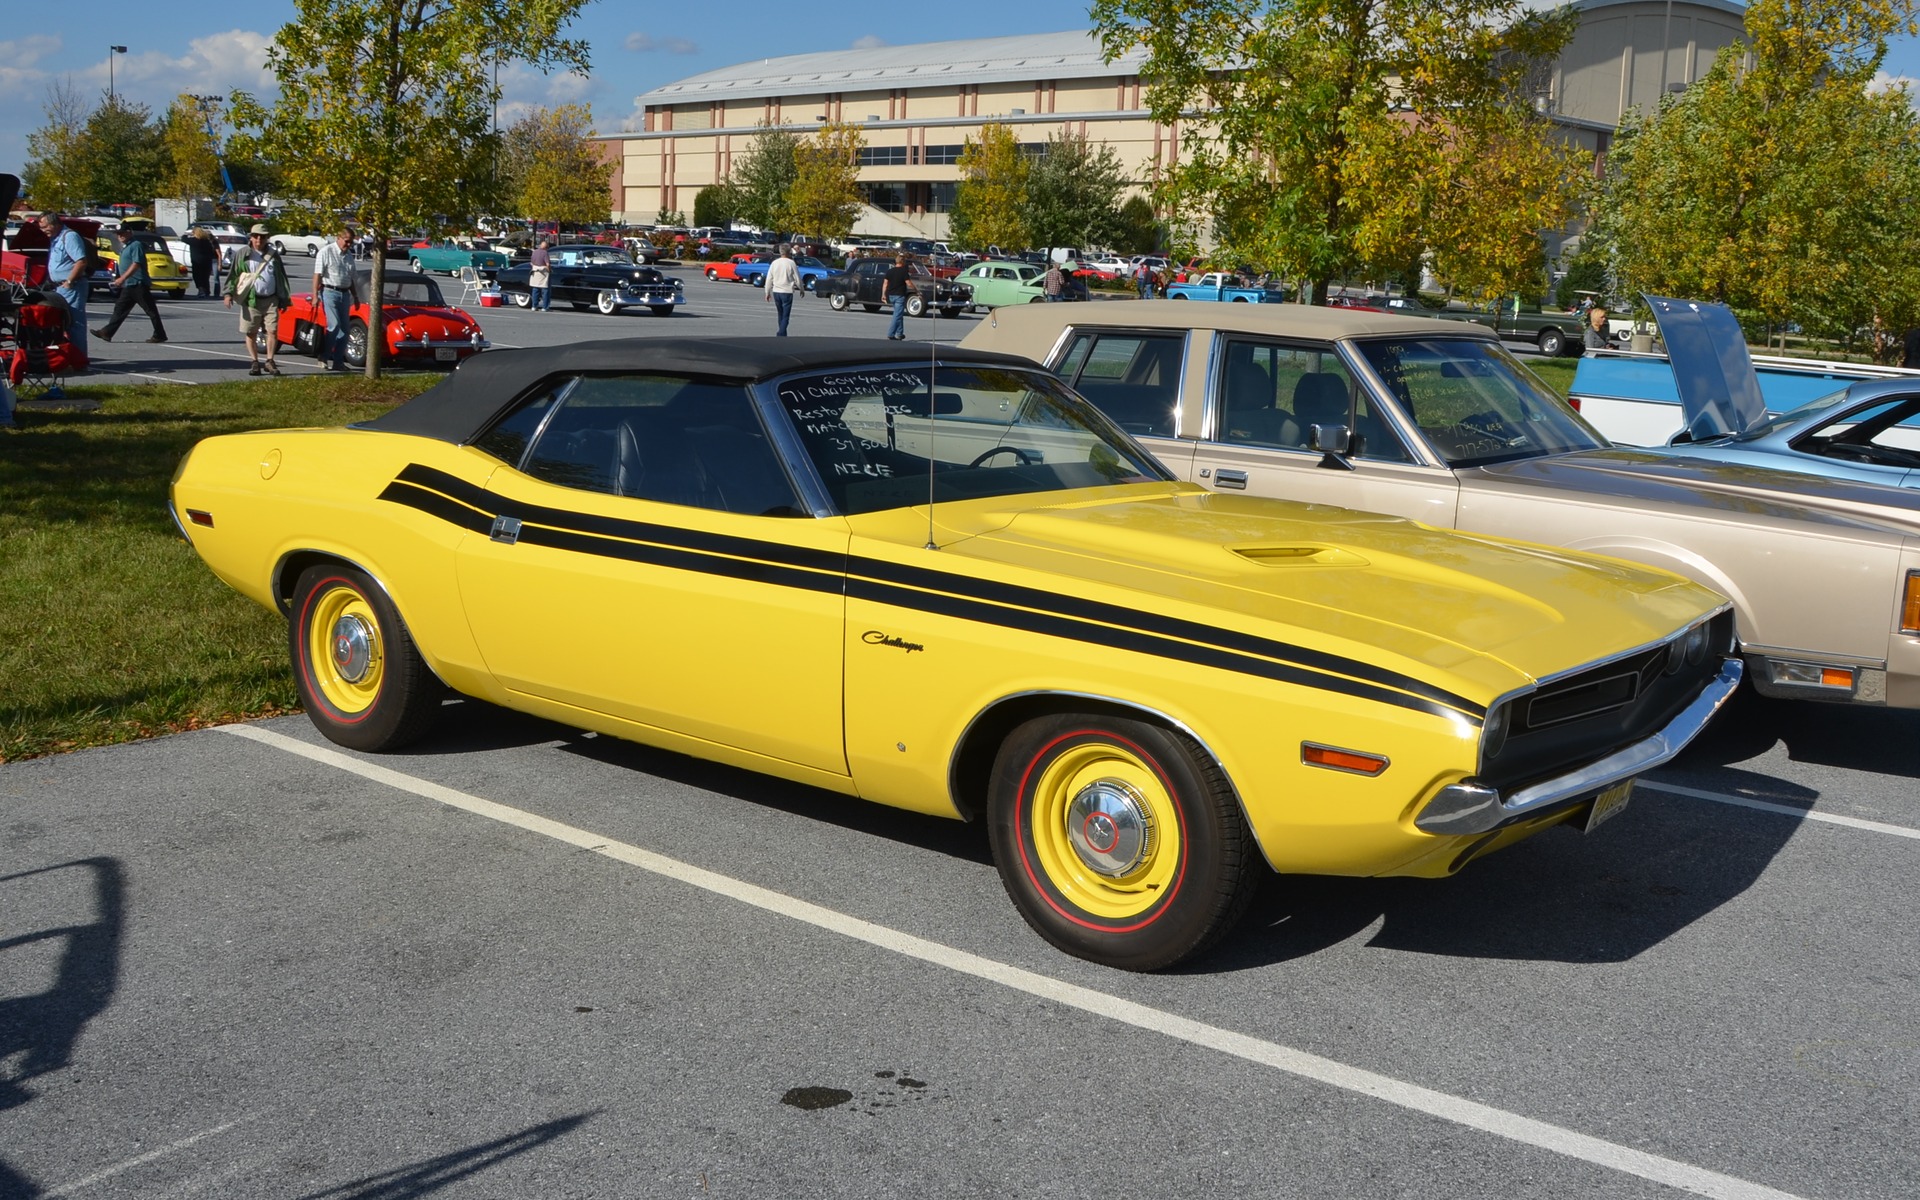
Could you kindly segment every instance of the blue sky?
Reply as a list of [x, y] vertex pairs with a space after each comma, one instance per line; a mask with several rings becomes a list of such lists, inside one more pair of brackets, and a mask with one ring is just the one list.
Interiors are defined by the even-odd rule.
[[[615, 131], [634, 112], [633, 97], [675, 79], [759, 57], [866, 46], [1059, 31], [1087, 27], [1085, 0], [968, 0], [946, 4], [860, 3], [833, 10], [764, 0], [730, 0], [709, 8], [606, 1], [588, 4], [570, 31], [593, 47], [590, 75], [546, 77], [522, 68], [503, 74], [503, 122], [531, 106], [588, 102], [601, 132]], [[294, 14], [288, 0], [263, 0], [186, 20], [188, 10], [136, 0], [90, 0], [70, 8], [29, 5], [0, 35], [0, 171], [18, 173], [26, 155], [26, 134], [42, 124], [49, 83], [65, 79], [90, 100], [105, 95], [112, 58], [112, 88], [160, 114], [181, 92], [224, 94], [241, 87], [269, 96], [277, 86], [265, 66], [265, 50], [276, 30]], [[1920, 80], [1920, 45], [1910, 41], [1897, 46], [1885, 66], [1894, 75]], [[109, 44], [127, 45], [127, 54], [109, 55]], [[224, 13], [244, 13], [238, 24]]]

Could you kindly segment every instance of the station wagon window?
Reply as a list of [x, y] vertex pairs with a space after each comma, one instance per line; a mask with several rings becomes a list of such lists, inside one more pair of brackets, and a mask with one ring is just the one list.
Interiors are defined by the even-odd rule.
[[1157, 334], [1084, 330], [1075, 332], [1055, 372], [1129, 434], [1144, 436], [1174, 437], [1185, 333]]
[[777, 393], [837, 509], [850, 515], [941, 502], [1171, 479], [1163, 467], [1098, 423], [1053, 378], [1042, 373], [982, 367], [906, 367], [895, 365], [808, 374], [781, 382]]
[[1419, 338], [1400, 340], [1359, 341], [1354, 344], [1440, 458], [1455, 468], [1600, 447], [1608, 444], [1503, 348], [1487, 340], [1463, 338]]
[[545, 482], [586, 491], [751, 515], [790, 516], [800, 514], [791, 480], [767, 438], [746, 385], [661, 374], [574, 377], [556, 381], [531, 394], [475, 441], [475, 445]]
[[1411, 458], [1400, 438], [1374, 408], [1372, 399], [1355, 381], [1331, 345], [1285, 344], [1230, 338], [1226, 344], [1215, 394], [1214, 441], [1310, 452], [1313, 425], [1346, 425], [1360, 436], [1353, 458], [1407, 462]]

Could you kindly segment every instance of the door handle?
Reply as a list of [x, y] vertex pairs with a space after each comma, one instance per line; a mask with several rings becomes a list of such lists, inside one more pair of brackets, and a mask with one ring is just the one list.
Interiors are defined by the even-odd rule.
[[1246, 471], [1234, 469], [1220, 469], [1215, 474], [1214, 482], [1217, 488], [1243, 490], [1247, 487], [1248, 476]]

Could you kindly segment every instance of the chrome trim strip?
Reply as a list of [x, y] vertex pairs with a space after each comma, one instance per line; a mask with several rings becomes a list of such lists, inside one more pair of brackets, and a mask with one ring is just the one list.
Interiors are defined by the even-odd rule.
[[1497, 789], [1469, 781], [1444, 787], [1424, 806], [1413, 822], [1421, 831], [1438, 835], [1474, 835], [1489, 832], [1585, 798], [1607, 787], [1661, 765], [1679, 754], [1701, 731], [1735, 691], [1745, 670], [1740, 659], [1727, 657], [1714, 681], [1663, 730], [1573, 772], [1523, 789], [1504, 798]]

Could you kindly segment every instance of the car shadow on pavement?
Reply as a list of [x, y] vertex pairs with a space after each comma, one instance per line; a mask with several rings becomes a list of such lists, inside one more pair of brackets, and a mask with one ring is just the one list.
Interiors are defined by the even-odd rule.
[[1364, 943], [1371, 948], [1460, 957], [1584, 963], [1628, 961], [1739, 896], [1754, 883], [1801, 825], [1794, 818], [1733, 808], [1642, 789], [1626, 811], [1589, 836], [1568, 825], [1557, 827], [1471, 863], [1458, 875], [1444, 879], [1358, 879], [1288, 876], [1270, 878], [1235, 934], [1192, 965], [1200, 973], [1260, 967], [1320, 952], [1379, 925]]
[[1920, 778], [1920, 712], [1859, 705], [1765, 699], [1745, 687], [1677, 762], [1679, 766], [1695, 768], [1744, 762], [1782, 745], [1791, 761], [1908, 778]]
[[[20, 930], [12, 919], [0, 925], [0, 952], [23, 959], [54, 949], [50, 987], [35, 993], [0, 997], [0, 1064], [14, 1063], [0, 1074], [0, 1112], [23, 1105], [35, 1097], [27, 1082], [70, 1066], [77, 1042], [89, 1021], [108, 1007], [117, 991], [125, 913], [125, 878], [119, 861], [109, 857], [95, 857], [0, 875], [0, 912], [19, 914], [27, 902], [20, 893], [35, 883], [54, 887], [41, 901], [63, 908], [81, 908], [91, 901], [92, 920]], [[31, 1197], [41, 1193], [31, 1181], [0, 1159], [0, 1197]], [[8, 978], [46, 979], [38, 963], [22, 962], [23, 969], [8, 969]]]

